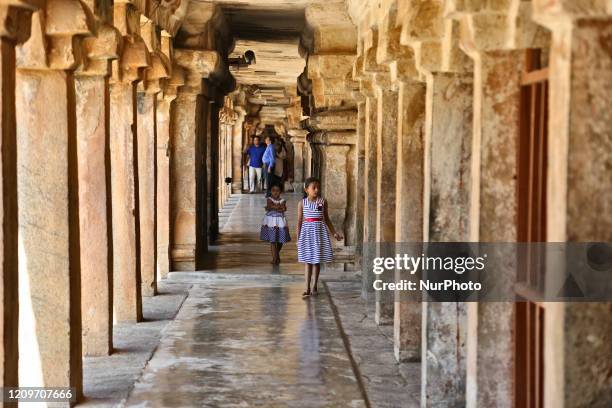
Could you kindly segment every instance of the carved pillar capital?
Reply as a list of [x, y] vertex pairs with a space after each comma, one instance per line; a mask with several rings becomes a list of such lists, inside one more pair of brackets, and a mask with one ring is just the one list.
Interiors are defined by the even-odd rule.
[[77, 75], [90, 76], [106, 76], [111, 74], [110, 61], [118, 58], [122, 43], [122, 38], [120, 32], [115, 28], [108, 24], [103, 24], [98, 28], [96, 36], [86, 37], [83, 41], [83, 54], [82, 63], [77, 70]]
[[18, 68], [35, 70], [46, 69], [70, 70], [75, 68], [81, 63], [81, 41], [74, 41], [74, 37], [90, 35], [93, 29], [93, 23], [89, 17], [91, 11], [87, 10], [83, 3], [76, 0], [47, 0], [45, 9], [34, 12], [31, 22], [31, 36], [23, 45], [17, 47], [16, 58]]
[[136, 82], [142, 80], [144, 75], [144, 69], [150, 66], [151, 60], [150, 55], [145, 43], [139, 36], [134, 34], [130, 36], [124, 36], [123, 49], [120, 59], [112, 62], [112, 77], [114, 81], [125, 82]]
[[30, 37], [31, 19], [33, 11], [38, 8], [36, 1], [22, 1], [20, 2], [12, 2], [8, 4], [0, 4], [0, 37], [10, 39], [19, 44], [25, 42]]
[[184, 85], [180, 88], [180, 92], [198, 94], [202, 92], [202, 79], [208, 78], [210, 74], [214, 71], [219, 64], [219, 54], [215, 51], [201, 51], [182, 49], [176, 49], [174, 52], [174, 61], [183, 69], [185, 82]]
[[170, 63], [166, 56], [160, 53], [155, 53], [151, 55], [151, 65], [145, 69], [144, 76], [144, 90], [148, 93], [157, 93], [162, 91], [161, 81], [166, 78], [169, 78], [171, 74]]

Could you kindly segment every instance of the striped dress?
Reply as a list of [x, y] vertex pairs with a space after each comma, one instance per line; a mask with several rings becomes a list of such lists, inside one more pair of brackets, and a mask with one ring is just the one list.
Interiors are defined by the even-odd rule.
[[330, 262], [333, 260], [333, 253], [328, 229], [324, 221], [324, 199], [318, 198], [315, 202], [311, 202], [307, 197], [303, 201], [303, 220], [297, 245], [298, 251], [298, 261], [302, 263], [315, 264]]
[[[275, 243], [285, 243], [291, 241], [288, 227], [284, 212], [273, 210], [267, 211], [263, 219], [260, 231], [260, 239], [264, 241]], [[270, 197], [266, 199], [275, 204], [285, 204], [285, 199], [276, 200]]]

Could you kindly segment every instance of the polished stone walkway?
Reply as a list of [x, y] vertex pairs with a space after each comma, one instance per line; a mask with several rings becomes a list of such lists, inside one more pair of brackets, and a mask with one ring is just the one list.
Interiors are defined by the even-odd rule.
[[[272, 267], [266, 245], [258, 241], [259, 223], [263, 214], [263, 198], [259, 195], [245, 195], [228, 206], [232, 211], [222, 215], [220, 245], [212, 248], [214, 252], [206, 271], [170, 274], [170, 281], [192, 283], [188, 296], [174, 321], [165, 328], [159, 346], [127, 401], [126, 406], [153, 407], [172, 406], [199, 407], [366, 407], [365, 401], [326, 294], [305, 301], [300, 297], [303, 287], [301, 279], [302, 268], [296, 261], [295, 244], [289, 245], [283, 257], [284, 263], [279, 267]], [[289, 206], [289, 222], [294, 229], [298, 196], [291, 196]]]
[[245, 194], [233, 196], [228, 204], [220, 213], [220, 237], [217, 244], [209, 248], [209, 255], [205, 266], [207, 271], [214, 272], [249, 274], [253, 273], [260, 274], [264, 273], [279, 274], [303, 274], [303, 266], [297, 263], [297, 253], [296, 244], [297, 206], [302, 196], [297, 194], [288, 194], [282, 195], [287, 201], [287, 211], [286, 215], [293, 241], [285, 245], [281, 252], [281, 265], [271, 265], [270, 245], [259, 240], [259, 233], [264, 212], [265, 200], [262, 194]]

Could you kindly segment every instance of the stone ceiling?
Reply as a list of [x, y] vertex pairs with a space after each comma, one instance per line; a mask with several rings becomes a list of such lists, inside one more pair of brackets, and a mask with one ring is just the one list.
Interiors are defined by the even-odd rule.
[[235, 78], [238, 86], [245, 86], [253, 93], [249, 100], [253, 103], [264, 105], [262, 112], [271, 117], [284, 117], [286, 107], [294, 103], [297, 92], [297, 78], [304, 71], [305, 61], [298, 51], [301, 38], [306, 26], [305, 11], [308, 5], [319, 4], [341, 3], [345, 0], [190, 0], [190, 6], [186, 9], [183, 29], [192, 34], [196, 34], [215, 11], [215, 6], [219, 8], [234, 40], [234, 47], [229, 57], [234, 58], [244, 55], [244, 51], [251, 50], [256, 54], [256, 62], [246, 67], [230, 67], [230, 72]]

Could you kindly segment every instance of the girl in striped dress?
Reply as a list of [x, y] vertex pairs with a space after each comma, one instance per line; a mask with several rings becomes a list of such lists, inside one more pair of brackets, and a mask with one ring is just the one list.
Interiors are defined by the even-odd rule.
[[[332, 248], [329, 233], [330, 233], [339, 241], [343, 239], [342, 235], [336, 232], [328, 215], [327, 203], [323, 198], [319, 197], [320, 185], [320, 181], [315, 177], [307, 179], [304, 185], [305, 197], [300, 203], [298, 209], [298, 232], [297, 230], [298, 241], [297, 245], [298, 251], [298, 261], [305, 264], [305, 276], [306, 290], [302, 296], [306, 297], [317, 294], [318, 281], [321, 263], [331, 262], [333, 258]], [[311, 289], [311, 282], [314, 271], [314, 282]]]
[[272, 264], [280, 264], [280, 254], [283, 244], [291, 240], [285, 216], [286, 208], [286, 201], [280, 197], [281, 190], [279, 185], [275, 184], [271, 188], [271, 197], [268, 197], [266, 203], [266, 213], [263, 220], [260, 232], [260, 239], [264, 241], [270, 242], [272, 257]]

